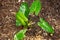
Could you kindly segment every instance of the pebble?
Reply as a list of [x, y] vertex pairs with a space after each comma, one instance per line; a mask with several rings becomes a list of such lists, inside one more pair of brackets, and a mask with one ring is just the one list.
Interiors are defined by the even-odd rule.
[[47, 33], [43, 33], [44, 37], [45, 36], [49, 35]]
[[22, 1], [20, 0], [18, 0], [18, 3]]
[[42, 31], [37, 32], [40, 33], [42, 33]]
[[52, 36], [53, 36], [53, 34], [49, 34]]

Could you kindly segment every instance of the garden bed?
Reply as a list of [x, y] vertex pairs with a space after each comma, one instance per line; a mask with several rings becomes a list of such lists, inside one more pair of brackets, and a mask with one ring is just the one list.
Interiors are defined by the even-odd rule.
[[[32, 28], [28, 28], [28, 30], [26, 34], [26, 38], [25, 36], [24, 40], [60, 40], [60, 1], [58, 0], [41, 0], [42, 5], [42, 9], [38, 16], [31, 15], [29, 16], [29, 20], [31, 20], [36, 23], [37, 22], [40, 20], [38, 18], [42, 17], [46, 19], [45, 20], [49, 22], [53, 27], [55, 32], [54, 33], [53, 35], [52, 35], [48, 33], [43, 30], [37, 25], [36, 24], [32, 25]], [[23, 26], [19, 27], [16, 27], [15, 22], [16, 19], [15, 18], [16, 13], [18, 10], [21, 2], [18, 2], [18, 0], [0, 0], [0, 40], [13, 40], [15, 33], [17, 33], [19, 30], [23, 29]], [[32, 0], [25, 0], [30, 4], [31, 4]]]

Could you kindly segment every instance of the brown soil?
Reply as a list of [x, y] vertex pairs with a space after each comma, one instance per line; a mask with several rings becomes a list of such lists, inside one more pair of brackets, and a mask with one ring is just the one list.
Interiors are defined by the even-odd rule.
[[[32, 24], [33, 27], [32, 28], [28, 28], [28, 30], [26, 34], [26, 38], [23, 39], [26, 40], [60, 40], [60, 0], [41, 0], [42, 5], [42, 9], [39, 15], [37, 16], [33, 16], [33, 15], [28, 18], [30, 19], [34, 22], [36, 22], [33, 26]], [[15, 15], [18, 10], [20, 3], [19, 4], [18, 0], [0, 0], [0, 40], [13, 40], [14, 34], [18, 32], [18, 31], [22, 29], [22, 27], [16, 27], [15, 24]], [[49, 22], [53, 27], [55, 31], [56, 32], [52, 35], [44, 31], [39, 27], [35, 24], [39, 21], [40, 16], [41, 17], [45, 18], [45, 20]], [[30, 4], [31, 4], [32, 0], [25, 0]]]

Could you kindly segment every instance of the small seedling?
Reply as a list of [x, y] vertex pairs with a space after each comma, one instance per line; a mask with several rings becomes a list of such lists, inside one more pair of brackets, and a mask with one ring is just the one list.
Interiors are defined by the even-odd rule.
[[[17, 13], [16, 14], [16, 27], [18, 27], [22, 25], [24, 28], [24, 29], [19, 31], [19, 32], [15, 34], [14, 39], [15, 40], [23, 40], [23, 39], [25, 36], [25, 34], [27, 30], [28, 26], [32, 25], [31, 21], [30, 23], [28, 19], [29, 15], [29, 14], [34, 13], [35, 13], [36, 16], [38, 16], [38, 15], [41, 10], [41, 4], [40, 0], [34, 0], [30, 7], [29, 7], [28, 3], [24, 2], [22, 2], [20, 7]], [[50, 33], [54, 33], [54, 29], [53, 31], [51, 24], [50, 26], [48, 22], [47, 22], [42, 18], [40, 18], [40, 22], [38, 22], [38, 26], [39, 26], [44, 30]]]

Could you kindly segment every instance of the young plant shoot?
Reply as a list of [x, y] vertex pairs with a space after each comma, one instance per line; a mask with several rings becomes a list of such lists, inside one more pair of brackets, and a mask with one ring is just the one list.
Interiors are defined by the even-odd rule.
[[[20, 7], [19, 8], [18, 12], [16, 14], [16, 26], [18, 26], [18, 27], [22, 25], [24, 28], [24, 29], [19, 31], [19, 32], [15, 34], [14, 39], [15, 40], [23, 40], [24, 36], [25, 38], [25, 34], [27, 30], [26, 26], [27, 27], [32, 24], [30, 21], [28, 24], [29, 19], [28, 21], [29, 12], [30, 13], [35, 13], [36, 16], [38, 16], [38, 15], [41, 10], [41, 4], [40, 0], [34, 0], [31, 6], [30, 5], [30, 10], [28, 4], [29, 3], [23, 2], [22, 2]], [[49, 33], [54, 33], [54, 31], [51, 25], [42, 18], [40, 18], [40, 22], [38, 22], [38, 26], [42, 27], [41, 28]], [[30, 24], [30, 23], [31, 23], [31, 24]]]
[[41, 28], [49, 33], [54, 33], [54, 31], [51, 25], [46, 21], [44, 20], [46, 19], [40, 18], [40, 22], [38, 22], [39, 27], [41, 27]]

